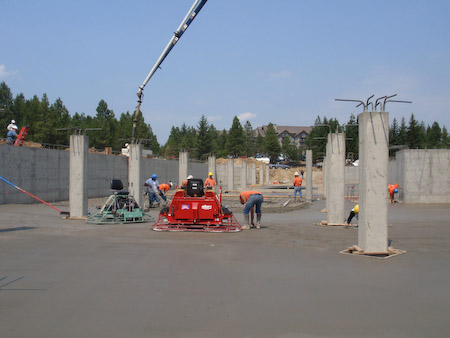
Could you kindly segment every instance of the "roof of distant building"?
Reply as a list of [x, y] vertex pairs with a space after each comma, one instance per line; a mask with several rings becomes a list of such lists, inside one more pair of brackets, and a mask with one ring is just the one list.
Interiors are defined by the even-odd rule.
[[[304, 132], [308, 135], [311, 131], [313, 126], [281, 126], [274, 124], [275, 131], [276, 131], [278, 136], [284, 132], [286, 132], [290, 134], [294, 137]], [[257, 132], [257, 134], [261, 134], [264, 138], [268, 125], [263, 125], [262, 127], [258, 127], [256, 128]]]

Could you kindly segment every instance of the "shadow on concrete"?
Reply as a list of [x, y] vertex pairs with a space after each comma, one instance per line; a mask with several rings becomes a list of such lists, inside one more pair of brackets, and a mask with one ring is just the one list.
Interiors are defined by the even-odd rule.
[[7, 232], [20, 231], [25, 230], [36, 229], [36, 227], [33, 227], [23, 226], [21, 227], [16, 227], [12, 228], [0, 229], [0, 233]]

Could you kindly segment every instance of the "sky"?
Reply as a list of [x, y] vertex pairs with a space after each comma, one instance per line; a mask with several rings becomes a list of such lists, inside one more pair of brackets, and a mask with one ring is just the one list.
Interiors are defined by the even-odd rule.
[[[408, 125], [411, 114], [428, 126], [436, 121], [442, 126], [450, 127], [450, 20], [450, 0], [281, 0], [273, 1], [251, 0], [209, 0], [145, 88], [141, 109], [161, 145], [166, 142], [172, 126], [188, 125], [196, 127], [203, 114], [219, 130], [230, 129], [234, 116], [238, 116], [243, 124], [248, 120], [254, 128], [267, 124], [312, 126], [317, 116], [338, 119], [342, 125], [363, 111], [354, 102], [335, 102], [335, 98], [365, 100], [374, 94], [376, 98], [397, 93], [397, 100], [413, 101], [412, 104], [386, 103], [390, 121], [404, 117]], [[28, 98], [46, 93], [51, 103], [60, 97], [71, 114], [80, 113], [95, 115], [98, 102], [103, 99], [119, 118], [122, 113], [134, 111], [137, 103], [137, 91], [195, 0], [138, 0], [132, 1], [0, 0], [2, 15], [0, 22], [0, 81], [5, 81], [15, 96], [21, 92]]]

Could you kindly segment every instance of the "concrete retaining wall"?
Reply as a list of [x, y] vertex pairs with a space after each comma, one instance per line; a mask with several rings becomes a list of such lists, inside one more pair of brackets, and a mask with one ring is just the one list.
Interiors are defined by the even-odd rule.
[[406, 203], [450, 203], [450, 149], [431, 149], [429, 150], [404, 150], [397, 152], [396, 157], [398, 182], [401, 188], [399, 191], [399, 199]]
[[[0, 145], [0, 176], [32, 194], [48, 202], [69, 200], [69, 152], [63, 150], [17, 147], [6, 145]], [[126, 190], [128, 183], [128, 158], [124, 156], [97, 154], [88, 154], [88, 197], [102, 197], [110, 194], [110, 179], [121, 179]], [[143, 158], [143, 175], [145, 180], [156, 173], [160, 182], [167, 182], [171, 179], [174, 183], [178, 183], [178, 161]], [[34, 199], [0, 180], [0, 204], [21, 203], [36, 203]], [[200, 163], [190, 162], [188, 168], [189, 172], [195, 177], [207, 178], [207, 163]]]

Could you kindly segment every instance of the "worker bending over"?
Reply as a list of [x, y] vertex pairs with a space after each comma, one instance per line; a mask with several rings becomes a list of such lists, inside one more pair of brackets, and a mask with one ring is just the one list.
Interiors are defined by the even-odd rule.
[[[260, 230], [261, 222], [261, 206], [263, 202], [263, 197], [261, 193], [257, 191], [242, 191], [239, 196], [241, 203], [245, 205], [243, 213], [244, 215], [245, 223], [242, 227], [243, 230], [247, 230], [250, 229], [250, 224], [254, 225], [254, 212], [256, 207], [256, 213], [257, 217], [256, 228]], [[249, 214], [251, 211], [251, 224], [249, 218]]]
[[171, 188], [172, 188], [173, 184], [170, 180], [168, 184], [164, 183], [160, 184], [158, 188], [159, 190], [159, 194], [164, 201], [165, 202], [167, 202], [166, 192]]
[[352, 220], [354, 216], [359, 214], [359, 204], [356, 204], [354, 208], [352, 209], [346, 222], [345, 225], [347, 228], [350, 225]]
[[208, 178], [206, 178], [204, 185], [205, 189], [212, 190], [214, 190], [217, 183], [216, 182], [213, 177], [213, 173], [211, 172], [208, 173]]
[[394, 184], [390, 184], [388, 185], [388, 189], [390, 197], [391, 204], [395, 202], [394, 196], [395, 198], [395, 193], [398, 193], [399, 185], [398, 183]]

